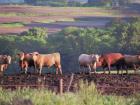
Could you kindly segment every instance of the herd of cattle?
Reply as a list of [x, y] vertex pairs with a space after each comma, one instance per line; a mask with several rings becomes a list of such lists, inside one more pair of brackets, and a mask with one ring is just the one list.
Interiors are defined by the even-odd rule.
[[140, 55], [127, 55], [119, 53], [107, 53], [109, 54], [98, 55], [94, 54], [96, 55], [93, 54], [89, 55], [85, 54], [81, 54], [79, 57], [79, 63], [81, 68], [81, 66], [86, 67], [88, 67], [90, 71], [93, 69], [95, 74], [96, 70], [96, 68], [101, 67], [103, 68], [105, 74], [105, 69], [106, 67], [109, 71], [109, 75], [110, 73], [111, 67], [115, 67], [117, 70], [117, 74], [119, 74], [119, 70], [122, 70], [122, 74], [124, 69], [125, 70], [126, 70], [127, 75], [128, 73], [128, 69], [130, 69], [130, 68], [134, 70], [136, 74], [136, 70], [138, 70], [140, 66]]
[[[92, 55], [85, 54], [81, 54], [79, 57], [78, 61], [80, 69], [85, 68], [89, 68], [89, 73], [91, 73], [93, 69], [95, 74], [96, 72], [96, 68], [102, 67], [105, 73], [105, 69], [106, 67], [109, 71], [110, 74], [111, 67], [115, 67], [117, 69], [117, 73], [119, 73], [119, 70], [126, 70], [126, 73], [128, 73], [128, 70], [129, 68], [134, 69], [135, 73], [138, 68], [139, 70], [140, 64], [140, 55], [127, 55], [119, 53], [108, 53], [106, 54], [101, 55], [95, 54], [90, 54]], [[56, 52], [58, 53], [45, 54], [41, 54], [37, 52], [29, 53], [22, 53], [24, 52], [17, 54], [17, 56], [19, 59], [19, 68], [20, 66], [21, 70], [25, 70], [25, 73], [27, 73], [28, 69], [32, 67], [33, 67], [35, 71], [39, 73], [41, 75], [43, 66], [44, 67], [48, 67], [49, 68], [53, 66], [56, 68], [56, 74], [60, 73], [61, 74], [62, 74], [61, 59], [60, 53]], [[12, 58], [11, 56], [7, 55], [0, 55], [0, 70], [2, 75], [3, 73], [3, 71], [7, 69], [9, 64], [11, 64]]]

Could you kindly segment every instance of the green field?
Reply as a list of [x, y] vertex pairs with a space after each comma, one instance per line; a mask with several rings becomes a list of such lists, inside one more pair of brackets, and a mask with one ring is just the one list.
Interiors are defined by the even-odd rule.
[[25, 25], [23, 23], [17, 22], [12, 22], [10, 23], [0, 23], [0, 27], [10, 28], [11, 26], [11, 28], [14, 27], [23, 27]]

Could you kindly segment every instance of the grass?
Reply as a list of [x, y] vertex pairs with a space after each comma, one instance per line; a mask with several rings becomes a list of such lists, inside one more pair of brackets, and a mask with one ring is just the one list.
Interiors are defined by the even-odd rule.
[[48, 23], [61, 22], [73, 22], [75, 20], [71, 18], [61, 18], [59, 19], [48, 19], [44, 20], [46, 19], [40, 20], [35, 20], [34, 22], [44, 23]]
[[19, 13], [13, 12], [9, 12], [7, 13], [0, 13], [0, 17], [14, 17], [19, 16], [20, 17], [25, 16], [23, 17], [34, 16], [39, 16], [39, 14], [29, 13], [24, 12], [26, 13]]
[[10, 23], [0, 23], [0, 27], [10, 28], [15, 27], [23, 27], [25, 25], [23, 23], [19, 22], [12, 22]]
[[[97, 90], [94, 84], [92, 83], [89, 87], [89, 84], [87, 83], [84, 84], [83, 81], [80, 86], [80, 90], [75, 93], [65, 93], [61, 95], [57, 94], [56, 94], [45, 89], [28, 89], [30, 88], [23, 89], [19, 89], [15, 91], [4, 90], [0, 89], [0, 105], [27, 105], [27, 101], [27, 99], [29, 103], [30, 101], [34, 104], [33, 105], [139, 105], [138, 102], [140, 102], [140, 98], [139, 97], [140, 95], [138, 95], [134, 97], [127, 97], [111, 95], [101, 95]], [[26, 104], [24, 104], [24, 102], [26, 99]], [[28, 105], [32, 105], [31, 104], [28, 104]], [[11, 103], [13, 104], [10, 104]]]

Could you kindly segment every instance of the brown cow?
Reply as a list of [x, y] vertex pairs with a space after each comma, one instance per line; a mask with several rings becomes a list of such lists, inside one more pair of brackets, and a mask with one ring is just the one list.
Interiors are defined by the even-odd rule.
[[18, 54], [19, 60], [19, 65], [21, 69], [21, 70], [25, 70], [25, 74], [27, 74], [27, 71], [29, 67], [34, 67], [35, 68], [34, 62], [31, 55], [29, 53], [25, 53], [23, 52]]
[[0, 72], [2, 72], [7, 69], [9, 64], [11, 64], [11, 56], [5, 55], [0, 55]]
[[102, 68], [108, 67], [109, 73], [110, 75], [111, 66], [115, 66], [117, 69], [117, 73], [119, 73], [119, 70], [122, 65], [123, 59], [124, 59], [124, 55], [120, 53], [107, 53], [109, 54], [104, 54], [100, 56], [99, 61], [97, 64], [97, 67], [104, 67]]
[[124, 55], [124, 59], [126, 68], [126, 72], [128, 73], [128, 68], [133, 68], [135, 73], [136, 73], [137, 67], [139, 67], [140, 65], [140, 55]]
[[59, 70], [60, 74], [62, 74], [61, 63], [60, 53], [45, 54], [33, 53], [31, 54], [35, 64], [35, 68], [39, 70], [39, 74], [41, 75], [42, 69], [44, 67], [48, 67], [49, 68], [54, 65], [56, 69], [56, 73], [57, 75]]

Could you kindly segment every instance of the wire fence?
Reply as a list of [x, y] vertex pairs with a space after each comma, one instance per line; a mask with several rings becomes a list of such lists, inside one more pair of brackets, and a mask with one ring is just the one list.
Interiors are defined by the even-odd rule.
[[[129, 95], [134, 94], [138, 92], [140, 92], [140, 80], [139, 82], [140, 77], [137, 76], [135, 81], [129, 81], [127, 85], [126, 83], [127, 82], [123, 79], [125, 78], [125, 80], [127, 76], [121, 78], [125, 81], [121, 83], [115, 85], [115, 82], [111, 85], [112, 84], [104, 83], [105, 82], [101, 79], [108, 78], [112, 79], [112, 76], [108, 77], [104, 76], [104, 78], [102, 78], [98, 79], [97, 77], [93, 77], [88, 75], [79, 75], [73, 74], [69, 75], [62, 75], [64, 76], [58, 75], [48, 75], [40, 76], [36, 75], [28, 76], [24, 75], [14, 76], [6, 76], [0, 77], [0, 87], [4, 89], [10, 89], [12, 90], [26, 88], [43, 88], [48, 89], [54, 92], [62, 94], [64, 92], [75, 92], [80, 89], [79, 88], [78, 85], [74, 85], [77, 84], [78, 84], [80, 80], [86, 81], [88, 78], [88, 82], [95, 82], [96, 86], [98, 91], [104, 94], [113, 94], [111, 93], [122, 95]], [[132, 76], [128, 76], [129, 78]], [[103, 77], [103, 75], [100, 76]], [[117, 81], [117, 80], [115, 80], [113, 81]], [[99, 73], [98, 76], [100, 75]], [[125, 83], [126, 85], [124, 85]], [[98, 81], [100, 82], [97, 82]]]

